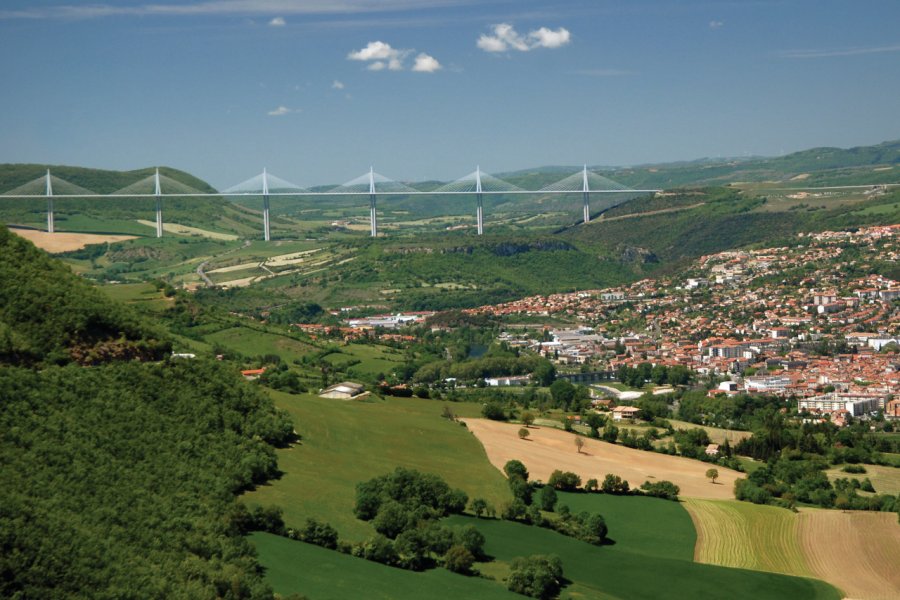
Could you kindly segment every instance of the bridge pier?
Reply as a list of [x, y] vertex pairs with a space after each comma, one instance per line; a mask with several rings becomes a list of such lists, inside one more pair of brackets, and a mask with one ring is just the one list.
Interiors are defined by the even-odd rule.
[[55, 230], [54, 208], [52, 187], [50, 171], [48, 168], [46, 175], [46, 185], [47, 207], [47, 233], [54, 233]]
[[483, 196], [480, 192], [477, 196], [477, 208], [476, 212], [477, 222], [477, 235], [483, 235]]
[[263, 217], [264, 237], [264, 241], [268, 242], [271, 241], [270, 226], [270, 214], [269, 195], [267, 171], [264, 167], [263, 176]]
[[159, 169], [157, 168], [155, 172], [155, 186], [156, 208], [156, 237], [159, 238], [163, 237], [162, 203]]
[[376, 201], [376, 193], [373, 167], [370, 166], [369, 181], [370, 218], [370, 234], [373, 238], [377, 237], [377, 224]]
[[483, 235], [483, 200], [482, 185], [480, 169], [480, 165], [476, 167], [476, 209], [477, 231], [477, 235]]
[[583, 171], [583, 223], [586, 224], [590, 222], [590, 216], [589, 197], [590, 193], [587, 168], [585, 163]]

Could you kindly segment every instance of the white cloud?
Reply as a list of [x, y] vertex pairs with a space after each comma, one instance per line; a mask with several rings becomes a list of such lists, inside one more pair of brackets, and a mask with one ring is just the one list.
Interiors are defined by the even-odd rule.
[[383, 60], [399, 57], [399, 51], [393, 48], [388, 44], [380, 41], [368, 42], [366, 47], [360, 50], [348, 53], [347, 58], [351, 60], [363, 61], [376, 60]]
[[724, 24], [724, 22], [719, 20], [713, 20], [709, 22], [709, 28], [713, 29], [717, 29], [722, 27]]
[[443, 68], [438, 60], [431, 56], [425, 53], [421, 53], [416, 56], [414, 66], [413, 64], [412, 71], [417, 72], [432, 73]]
[[334, 80], [331, 86], [333, 90], [334, 89], [338, 90], [342, 90], [345, 88], [345, 84], [342, 82], [338, 80]]
[[298, 109], [294, 109], [281, 105], [276, 108], [267, 112], [268, 116], [283, 116], [292, 113], [301, 111]]
[[525, 36], [518, 33], [511, 24], [502, 23], [492, 26], [492, 35], [482, 34], [476, 42], [477, 47], [487, 52], [497, 53], [512, 50], [524, 52], [538, 48], [559, 48], [571, 42], [571, 33], [563, 27], [554, 30], [544, 27], [531, 31]]
[[533, 47], [556, 48], [566, 45], [570, 42], [570, 32], [566, 29], [561, 27], [554, 31], [542, 26], [540, 29], [533, 31], [529, 33], [529, 39]]
[[[400, 71], [405, 69], [404, 60], [415, 51], [411, 49], [397, 49], [386, 43], [379, 41], [370, 42], [362, 49], [350, 52], [347, 56], [348, 60], [368, 62], [367, 69], [373, 71], [379, 71], [387, 69], [393, 71]], [[440, 63], [433, 57], [421, 52], [415, 60], [412, 70], [422, 72], [433, 72], [441, 68]]]
[[275, 17], [269, 21], [269, 25], [275, 27], [282, 27], [286, 25], [286, 20], [282, 17], [278, 16], [276, 17]]

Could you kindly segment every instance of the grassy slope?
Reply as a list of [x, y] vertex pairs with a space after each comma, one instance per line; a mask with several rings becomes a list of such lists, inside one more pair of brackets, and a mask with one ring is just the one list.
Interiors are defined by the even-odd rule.
[[480, 520], [469, 517], [454, 518], [455, 523], [465, 522], [475, 524], [486, 536], [486, 552], [500, 561], [507, 562], [518, 556], [537, 553], [557, 554], [563, 561], [565, 577], [574, 583], [563, 592], [563, 597], [586, 598], [611, 598], [634, 600], [663, 598], [723, 598], [756, 600], [783, 598], [792, 600], [841, 598], [836, 589], [820, 581], [746, 570], [725, 568], [633, 552], [614, 546], [596, 547], [547, 530], [499, 520]]
[[340, 600], [363, 597], [375, 600], [418, 600], [422, 598], [475, 598], [487, 600], [500, 599], [512, 600], [523, 597], [506, 590], [504, 586], [484, 579], [453, 574], [441, 568], [419, 573], [390, 567], [270, 534], [256, 533], [250, 538], [257, 549], [260, 562], [266, 567], [265, 578], [277, 594], [301, 593], [317, 600]]
[[[301, 526], [308, 516], [330, 521], [348, 539], [361, 540], [374, 533], [371, 526], [354, 518], [353, 511], [356, 484], [401, 466], [439, 474], [452, 486], [462, 488], [472, 497], [483, 497], [497, 506], [510, 498], [503, 476], [490, 465], [480, 444], [465, 428], [440, 417], [444, 403], [417, 399], [390, 398], [384, 401], [357, 402], [323, 399], [310, 395], [294, 395], [272, 392], [277, 406], [289, 412], [303, 441], [291, 448], [278, 451], [279, 468], [285, 473], [282, 479], [248, 494], [248, 501], [265, 505], [274, 504], [283, 508], [286, 524]], [[480, 411], [480, 404], [451, 404], [453, 411], [473, 416]]]

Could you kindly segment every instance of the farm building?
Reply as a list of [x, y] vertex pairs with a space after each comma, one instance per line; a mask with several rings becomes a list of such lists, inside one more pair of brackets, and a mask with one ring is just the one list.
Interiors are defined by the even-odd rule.
[[350, 382], [342, 382], [331, 386], [323, 390], [318, 395], [323, 398], [343, 399], [347, 400], [359, 397], [365, 393], [365, 387], [361, 384]]
[[632, 420], [640, 410], [639, 408], [631, 406], [616, 406], [612, 411], [614, 421], [628, 420]]

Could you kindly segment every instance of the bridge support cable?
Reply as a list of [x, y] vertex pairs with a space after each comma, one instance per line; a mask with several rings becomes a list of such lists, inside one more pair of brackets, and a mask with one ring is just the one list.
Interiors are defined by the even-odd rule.
[[47, 198], [47, 233], [55, 233], [54, 207], [53, 198], [53, 192], [50, 171], [48, 168], [46, 175], [46, 191], [45, 191]]

